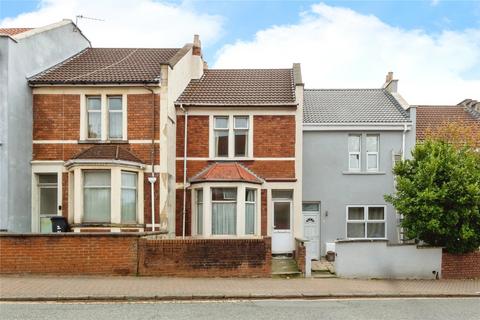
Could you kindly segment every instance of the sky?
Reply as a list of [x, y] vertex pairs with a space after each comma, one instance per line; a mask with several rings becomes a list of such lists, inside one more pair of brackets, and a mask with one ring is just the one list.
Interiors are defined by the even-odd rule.
[[480, 1], [449, 1], [443, 0], [411, 1], [266, 1], [125, 0], [0, 0], [0, 27], [37, 27], [68, 18], [74, 21], [77, 14], [103, 20], [78, 19], [78, 25], [94, 47], [180, 47], [193, 40], [193, 34], [200, 34], [203, 54], [210, 68], [288, 68], [295, 62], [301, 62], [303, 79], [307, 88], [380, 88], [387, 72], [392, 70], [399, 81], [399, 92], [411, 104], [456, 104], [466, 98], [480, 100]]

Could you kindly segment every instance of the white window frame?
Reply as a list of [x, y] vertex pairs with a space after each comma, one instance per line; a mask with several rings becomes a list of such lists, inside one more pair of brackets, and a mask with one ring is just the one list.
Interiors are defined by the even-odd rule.
[[[209, 154], [209, 158], [213, 160], [248, 160], [253, 159], [253, 116], [248, 114], [231, 114], [217, 113], [219, 114], [210, 115], [210, 133]], [[228, 118], [228, 150], [228, 155], [219, 157], [216, 155], [215, 132], [217, 130], [227, 130], [227, 129], [220, 129], [215, 127], [215, 117], [224, 118]], [[247, 131], [247, 148], [245, 156], [235, 156], [235, 130], [243, 130]], [[248, 129], [242, 128], [235, 128], [235, 117], [248, 118]]]
[[[127, 94], [123, 93], [117, 93], [113, 91], [99, 91], [80, 95], [80, 107], [81, 111], [80, 126], [80, 141], [105, 142], [114, 141], [112, 142], [123, 141], [127, 141], [128, 139], [127, 98]], [[110, 139], [109, 134], [109, 113], [108, 98], [111, 97], [121, 97], [122, 101], [122, 111], [118, 110], [117, 112], [122, 112], [122, 137], [118, 138]], [[87, 99], [90, 97], [100, 97], [101, 103], [100, 111], [93, 111], [96, 112], [101, 112], [101, 131], [100, 138], [88, 138], [88, 112]]]
[[[387, 209], [386, 205], [346, 205], [346, 214], [345, 235], [345, 239], [354, 240], [366, 239], [377, 240], [387, 240]], [[385, 229], [384, 227], [385, 232], [384, 237], [368, 237], [367, 231], [368, 223], [384, 223]], [[348, 237], [348, 223], [364, 223], [364, 231], [365, 237]], [[368, 220], [368, 208], [384, 208], [384, 220]], [[364, 218], [361, 220], [350, 220], [348, 216], [349, 208], [359, 208], [361, 207], [364, 211]]]
[[[247, 201], [245, 198], [247, 197], [244, 197], [245, 206], [244, 215], [245, 226], [244, 229], [245, 234], [247, 234], [246, 231], [246, 210], [247, 204], [253, 204], [254, 208], [255, 208], [254, 215], [254, 223], [253, 234], [254, 236], [257, 232], [257, 229], [256, 216], [258, 213], [256, 209], [257, 207], [256, 203], [258, 198], [258, 193], [257, 189], [253, 188], [246, 187], [245, 190], [245, 196], [247, 191], [248, 190], [252, 190], [254, 193], [254, 200], [252, 201]], [[248, 235], [252, 235], [250, 232]]]
[[[94, 222], [90, 221], [86, 221], [86, 223], [112, 223], [112, 217], [111, 212], [113, 211], [112, 204], [112, 171], [107, 169], [99, 169], [95, 170], [84, 170], [82, 173], [83, 177], [83, 185], [82, 189], [83, 201], [85, 204], [85, 190], [88, 189], [104, 189], [108, 188], [110, 192], [110, 220], [108, 221]], [[85, 184], [85, 176], [87, 173], [94, 172], [107, 172], [108, 170], [110, 177], [110, 181], [108, 186], [101, 186], [97, 185], [87, 186]]]
[[[366, 134], [366, 139], [365, 137], [366, 145], [366, 170], [370, 172], [378, 172], [379, 170], [379, 160], [380, 140], [380, 135], [378, 134]], [[367, 148], [367, 139], [370, 137], [376, 137], [377, 139], [377, 151], [373, 152], [371, 151], [369, 152]], [[374, 168], [370, 168], [368, 167], [368, 163], [369, 155], [375, 155], [376, 157], [376, 167]]]
[[[134, 171], [122, 170], [121, 171], [121, 192], [120, 199], [122, 199], [123, 194], [123, 190], [135, 190], [135, 205], [136, 203], [135, 210], [135, 215], [136, 219], [135, 224], [138, 220], [138, 214], [139, 216], [138, 209], [138, 204], [139, 200], [138, 191], [138, 186], [139, 182], [138, 173]], [[128, 187], [123, 185], [123, 183], [122, 174], [133, 175], [136, 177], [136, 183], [135, 187]], [[122, 205], [122, 201], [121, 204], [119, 205]], [[122, 210], [122, 209], [123, 208], [119, 209]]]
[[[195, 195], [194, 205], [195, 209], [194, 208], [195, 218], [195, 231], [194, 233], [201, 236], [205, 233], [205, 229], [204, 222], [205, 221], [204, 217], [205, 213], [204, 209], [205, 197], [205, 192], [204, 188], [197, 188], [193, 190]], [[198, 209], [200, 205], [202, 208], [202, 225], [201, 232], [199, 232], [199, 222]], [[201, 190], [202, 194], [201, 200], [198, 195]]]
[[[244, 157], [248, 157], [249, 153], [250, 145], [249, 137], [250, 133], [250, 117], [248, 116], [240, 116], [237, 115], [233, 116], [233, 142], [234, 140], [233, 149], [233, 155], [235, 158]], [[236, 132], [239, 131], [246, 132], [246, 150], [245, 155], [236, 156], [235, 151], [236, 145], [235, 140]], [[246, 128], [238, 127], [236, 126], [235, 119], [237, 118], [246, 118], [247, 122], [247, 124]]]
[[[101, 95], [89, 95], [85, 97], [86, 109], [86, 136], [87, 140], [91, 140], [95, 141], [102, 140], [103, 123], [102, 110], [102, 100]], [[89, 137], [89, 130], [88, 130], [90, 115], [90, 114], [95, 113], [95, 114], [99, 113], [100, 115], [100, 137], [94, 138]], [[88, 107], [88, 100], [93, 98], [99, 98], [100, 100], [100, 109], [98, 110], [89, 110]]]
[[[348, 134], [347, 139], [348, 159], [348, 165], [349, 171], [353, 171], [356, 172], [361, 171], [362, 167], [362, 134], [358, 134], [352, 133], [353, 134]], [[349, 141], [350, 137], [358, 137], [359, 139], [359, 151], [357, 152], [358, 151], [351, 152], [349, 148]], [[358, 155], [359, 160], [358, 164], [359, 164], [358, 168], [352, 168], [350, 162], [350, 157], [353, 155]]]
[[[123, 128], [126, 124], [123, 120], [123, 96], [121, 95], [107, 95], [107, 100], [106, 98], [107, 104], [107, 115], [108, 119], [107, 120], [108, 126], [108, 130], [107, 132], [108, 136], [108, 140], [123, 140]], [[112, 139], [110, 136], [110, 114], [112, 113], [118, 113], [122, 114], [122, 132], [121, 137]], [[119, 97], [121, 99], [122, 103], [122, 108], [119, 110], [111, 110], [110, 107], [110, 98], [117, 98]]]
[[[238, 212], [239, 192], [238, 188], [234, 187], [212, 187], [211, 190], [214, 189], [235, 189], [236, 193], [236, 197], [235, 200], [213, 200], [213, 192], [211, 192], [210, 197], [210, 201], [212, 205], [211, 208], [210, 216], [213, 217], [213, 204], [218, 203], [235, 203], [235, 233], [233, 234], [213, 234], [213, 230], [211, 235], [218, 236], [234, 236], [238, 235], [238, 217], [240, 213]], [[211, 225], [210, 227], [212, 231], [213, 229], [213, 219], [211, 219]]]
[[[230, 134], [231, 124], [230, 117], [228, 116], [214, 116], [213, 121], [214, 126], [213, 131], [214, 147], [213, 145], [214, 150], [214, 154], [215, 158], [228, 158], [230, 154], [231, 144]], [[227, 156], [218, 156], [217, 153], [216, 135], [215, 133], [219, 131], [222, 132], [227, 132], [227, 139], [228, 143], [227, 152]], [[215, 121], [218, 117], [218, 119], [222, 118], [227, 120], [227, 128], [217, 128], [216, 125], [216, 121]]]

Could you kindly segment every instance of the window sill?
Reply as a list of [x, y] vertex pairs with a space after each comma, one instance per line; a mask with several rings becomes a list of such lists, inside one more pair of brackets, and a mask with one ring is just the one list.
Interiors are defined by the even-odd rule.
[[104, 223], [84, 222], [85, 223], [71, 224], [70, 227], [73, 228], [90, 228], [94, 227], [113, 228], [145, 228], [145, 224], [127, 223], [123, 224], [123, 223], [118, 224], [116, 223], [107, 223], [109, 222]]
[[386, 173], [387, 172], [379, 171], [372, 172], [366, 171], [343, 171], [342, 174], [345, 175], [385, 175]]
[[78, 140], [78, 144], [127, 144], [129, 143], [128, 140]]
[[219, 157], [216, 157], [208, 159], [208, 161], [217, 161], [228, 162], [245, 161], [254, 161], [254, 159], [249, 157], [239, 157], [235, 158]]

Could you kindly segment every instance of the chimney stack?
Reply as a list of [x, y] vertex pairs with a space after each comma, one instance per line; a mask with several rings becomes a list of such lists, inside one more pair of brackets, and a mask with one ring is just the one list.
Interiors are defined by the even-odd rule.
[[393, 71], [392, 73], [391, 71], [387, 73], [384, 85], [383, 84], [383, 89], [391, 93], [397, 92], [398, 82], [398, 80], [394, 80], [393, 77]]
[[201, 42], [198, 34], [196, 34], [194, 35], [193, 48], [192, 53], [193, 55], [202, 56], [201, 51]]

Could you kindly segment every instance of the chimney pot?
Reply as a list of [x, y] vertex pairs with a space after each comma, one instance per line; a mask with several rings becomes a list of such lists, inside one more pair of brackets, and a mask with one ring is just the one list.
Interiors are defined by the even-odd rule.
[[198, 34], [196, 34], [194, 35], [193, 48], [193, 55], [196, 55], [201, 56], [201, 42]]

